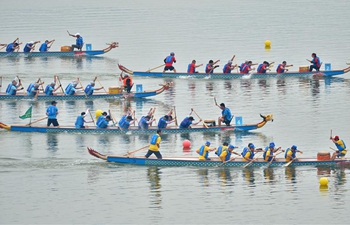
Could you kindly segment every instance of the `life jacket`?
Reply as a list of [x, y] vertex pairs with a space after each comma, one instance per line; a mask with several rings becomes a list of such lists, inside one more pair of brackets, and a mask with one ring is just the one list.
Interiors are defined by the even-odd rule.
[[218, 146], [220, 147], [216, 150], [218, 151], [215, 151], [215, 154], [219, 156], [220, 156], [223, 151], [223, 147], [222, 146]]
[[56, 117], [57, 109], [55, 106], [51, 105], [47, 108], [47, 112], [48, 118], [52, 117]]
[[232, 154], [228, 149], [227, 147], [224, 151], [228, 152], [227, 153], [225, 157], [225, 161], [231, 160], [230, 159], [230, 158]]
[[242, 72], [244, 67], [246, 64], [247, 63], [243, 63], [239, 66], [240, 72]]
[[288, 153], [291, 152], [293, 153], [291, 154], [294, 159], [296, 156], [296, 151], [291, 150], [293, 149], [287, 148], [285, 152], [285, 158], [287, 158]]
[[16, 90], [13, 90], [11, 94], [11, 90], [12, 86], [15, 86], [11, 83], [7, 86], [6, 93], [9, 95], [16, 95]]
[[245, 64], [242, 69], [241, 72], [241, 73], [246, 74], [250, 73], [249, 72], [249, 68], [251, 67], [247, 64]]
[[266, 73], [266, 66], [264, 64], [260, 64], [257, 69], [257, 72], [260, 73]]
[[[265, 161], [269, 161], [272, 160], [273, 156], [273, 151], [269, 149], [271, 148], [267, 147], [266, 146], [265, 151], [263, 154], [263, 158]], [[268, 151], [270, 151], [270, 154], [268, 158], [266, 158], [267, 152]]]
[[92, 95], [94, 90], [93, 89], [91, 84], [88, 84], [85, 89], [84, 92], [88, 95]]
[[319, 57], [315, 57], [313, 61], [313, 64], [319, 68], [320, 68], [321, 64], [320, 66], [320, 61]]
[[29, 93], [31, 92], [33, 87], [34, 87], [34, 84], [32, 83], [30, 83], [26, 91], [27, 91], [27, 94], [31, 94]]
[[14, 51], [13, 47], [13, 43], [9, 43], [11, 44], [8, 44], [6, 48], [6, 52], [13, 52]]
[[191, 124], [191, 122], [187, 116], [181, 123], [180, 126], [180, 128], [188, 128]]
[[170, 55], [166, 57], [164, 61], [165, 62], [165, 66], [172, 66], [174, 60], [173, 59], [174, 57]]
[[102, 115], [98, 117], [96, 123], [97, 128], [101, 122], [102, 121], [106, 118]]
[[208, 64], [206, 64], [205, 73], [209, 73], [210, 72], [212, 74], [214, 70], [213, 68], [214, 67]]
[[52, 85], [47, 85], [44, 91], [45, 94], [48, 95], [53, 95], [53, 94], [50, 90], [50, 86]]
[[67, 95], [73, 95], [74, 93], [74, 92], [71, 94], [71, 90], [73, 89], [73, 84], [71, 83], [69, 83], [65, 89], [66, 96]]
[[150, 144], [155, 145], [157, 142], [157, 140], [159, 136], [158, 134], [153, 134], [150, 141]]
[[276, 70], [277, 73], [284, 73], [285, 70], [281, 68], [282, 66], [282, 64], [279, 64]]
[[346, 148], [345, 142], [342, 140], [340, 140], [340, 143], [335, 143], [336, 146], [339, 151], [345, 150]]
[[83, 116], [78, 116], [75, 123], [75, 127], [78, 128], [82, 128], [84, 124], [84, 120]]
[[192, 63], [188, 65], [188, 68], [187, 73], [195, 73], [196, 72], [195, 69], [195, 64]]
[[162, 117], [163, 118], [159, 119], [158, 123], [158, 127], [159, 129], [166, 128], [167, 124], [167, 121]]
[[127, 84], [127, 80], [129, 80], [129, 84], [131, 84], [129, 86], [132, 86], [133, 85], [133, 81], [131, 77], [129, 76], [127, 76], [127, 77], [123, 79], [123, 86], [126, 87], [128, 86]]
[[204, 158], [208, 158], [208, 156], [209, 152], [207, 151], [204, 156], [205, 148], [205, 146], [204, 145], [200, 147], [199, 151], [199, 155], [203, 156]]
[[242, 152], [243, 153], [241, 153], [244, 158], [245, 156], [249, 151], [250, 153], [250, 157], [248, 158], [253, 159], [254, 156], [254, 152], [252, 151], [247, 147], [245, 147]]
[[139, 121], [138, 125], [138, 129], [148, 129], [148, 125], [149, 125], [147, 122], [147, 121], [143, 115]]
[[122, 127], [123, 124], [126, 119], [127, 116], [123, 115], [125, 116], [121, 116], [123, 117], [119, 120], [118, 125], [120, 127]]
[[231, 66], [227, 64], [223, 67], [223, 73], [231, 73]]

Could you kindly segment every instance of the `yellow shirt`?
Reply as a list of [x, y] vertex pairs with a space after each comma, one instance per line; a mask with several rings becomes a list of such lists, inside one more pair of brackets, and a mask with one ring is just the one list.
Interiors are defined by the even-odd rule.
[[246, 162], [247, 162], [246, 158], [250, 158], [251, 153], [248, 151], [243, 158], [243, 161]]
[[[205, 146], [204, 147], [203, 155], [201, 155], [199, 156], [199, 160], [206, 160], [206, 158], [205, 157], [210, 148], [211, 147]], [[198, 149], [197, 152], [200, 153], [200, 149]]]
[[292, 161], [291, 160], [293, 152], [290, 150], [288, 150], [287, 154], [285, 155], [287, 155], [285, 159], [286, 159], [286, 162]]
[[160, 138], [159, 134], [157, 139], [156, 144], [151, 144], [150, 143], [149, 150], [154, 151], [159, 151], [159, 147], [158, 147], [161, 141], [161, 136]]
[[222, 161], [225, 161], [225, 159], [227, 155], [227, 151], [223, 151], [220, 156], [219, 156]]

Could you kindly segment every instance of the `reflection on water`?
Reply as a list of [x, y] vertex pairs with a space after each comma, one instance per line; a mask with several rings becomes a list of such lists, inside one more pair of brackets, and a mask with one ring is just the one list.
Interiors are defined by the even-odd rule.
[[218, 176], [221, 182], [220, 182], [223, 187], [229, 186], [233, 186], [234, 185], [232, 176], [231, 175], [230, 168], [227, 168], [223, 167], [218, 170]]
[[199, 183], [204, 186], [207, 187], [208, 187], [210, 183], [209, 182], [208, 173], [208, 169], [203, 168], [199, 168], [198, 171], [199, 179]]
[[267, 183], [272, 183], [270, 184], [276, 183], [275, 175], [274, 172], [274, 168], [267, 167], [263, 169], [263, 174], [265, 179]]
[[51, 133], [47, 133], [47, 150], [50, 151], [50, 156], [53, 157], [55, 156], [55, 153], [58, 149], [58, 143], [57, 134]]
[[255, 169], [247, 167], [242, 169], [242, 173], [244, 180], [250, 185], [248, 186], [255, 187], [255, 183], [254, 170]]
[[291, 181], [291, 183], [296, 183], [296, 171], [295, 167], [289, 166], [290, 167], [285, 167], [285, 177], [286, 179]]
[[161, 175], [162, 173], [160, 167], [148, 167], [147, 171], [147, 175], [150, 185], [150, 194], [149, 194], [152, 207], [152, 208], [161, 209], [162, 207], [162, 201], [161, 188], [162, 186], [160, 182], [161, 180]]

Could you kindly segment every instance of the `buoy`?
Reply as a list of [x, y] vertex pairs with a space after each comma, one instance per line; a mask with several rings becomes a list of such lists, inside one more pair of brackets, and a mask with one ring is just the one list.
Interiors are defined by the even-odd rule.
[[101, 110], [96, 110], [95, 115], [96, 119], [98, 119], [98, 117], [102, 115], [103, 111]]
[[266, 40], [265, 43], [265, 48], [271, 48], [271, 41], [270, 40]]
[[191, 144], [192, 143], [188, 140], [184, 140], [183, 143], [183, 148], [190, 148]]
[[320, 185], [323, 186], [327, 186], [328, 184], [328, 179], [325, 177], [321, 177], [319, 180]]

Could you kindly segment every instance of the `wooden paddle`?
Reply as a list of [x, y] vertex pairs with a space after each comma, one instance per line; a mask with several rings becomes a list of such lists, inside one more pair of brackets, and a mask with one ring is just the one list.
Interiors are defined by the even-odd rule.
[[123, 155], [124, 156], [128, 156], [142, 150], [149, 147], [149, 145], [147, 145], [143, 147], [136, 150], [130, 151]]
[[214, 102], [216, 106], [218, 106], [217, 101], [215, 95], [214, 97]]
[[36, 123], [48, 118], [47, 116], [46, 116], [42, 118], [34, 121], [26, 125], [26, 126], [30, 126], [31, 124]]
[[17, 77], [19, 83], [19, 87], [20, 85], [23, 89], [22, 88], [23, 94], [24, 95], [26, 95], [26, 91], [25, 93], [24, 88], [21, 80], [17, 74], [16, 78]]
[[225, 164], [232, 161], [241, 156], [241, 154], [240, 154], [236, 156], [231, 158], [230, 160], [226, 161], [216, 167], [224, 166], [223, 165]]
[[111, 111], [109, 108], [108, 112], [111, 118], [112, 118], [112, 121], [115, 125], [117, 123], [115, 118], [114, 117], [111, 113]]
[[5, 46], [5, 43], [1, 49], [0, 47], [0, 51], [6, 47], [7, 47], [7, 43]]
[[47, 47], [48, 49], [49, 50], [54, 42], [56, 40], [54, 39], [50, 41], [50, 45]]
[[175, 106], [173, 106], [174, 112], [175, 121], [175, 125], [178, 126], [177, 115], [176, 114], [176, 110]]
[[90, 116], [94, 125], [96, 126], [96, 124], [94, 120], [90, 110], [88, 109]]
[[78, 79], [79, 83], [81, 87], [86, 98], [88, 97], [81, 82], [79, 77]]
[[274, 155], [273, 155], [272, 159], [269, 161], [269, 165], [267, 166], [270, 166], [274, 160], [276, 156], [284, 152], [284, 150], [280, 150], [282, 151], [278, 153]]
[[295, 157], [295, 158], [288, 162], [289, 163], [284, 164], [284, 167], [288, 167], [293, 161], [297, 159], [297, 157]]
[[201, 118], [192, 107], [191, 109], [195, 114], [202, 122], [205, 127], [208, 128], [209, 128], [205, 122], [204, 124], [204, 122]]
[[255, 161], [259, 159], [257, 158], [260, 157], [261, 153], [259, 154], [260, 153], [256, 154], [256, 157], [255, 155], [254, 160], [253, 158], [250, 162], [243, 166], [243, 168], [245, 168], [251, 164]]
[[146, 71], [146, 72], [150, 72], [154, 70], [162, 67], [166, 65], [164, 64], [161, 65], [156, 67], [155, 67]]
[[108, 93], [104, 87], [104, 85], [103, 87], [101, 83], [98, 78], [99, 77], [95, 77], [95, 80], [93, 81], [97, 80], [99, 84], [103, 89], [106, 93]]
[[61, 95], [65, 95], [65, 93], [62, 86], [58, 75], [56, 75], [56, 77], [59, 83], [60, 87]]
[[329, 147], [331, 150], [336, 151], [340, 151], [331, 147]]

